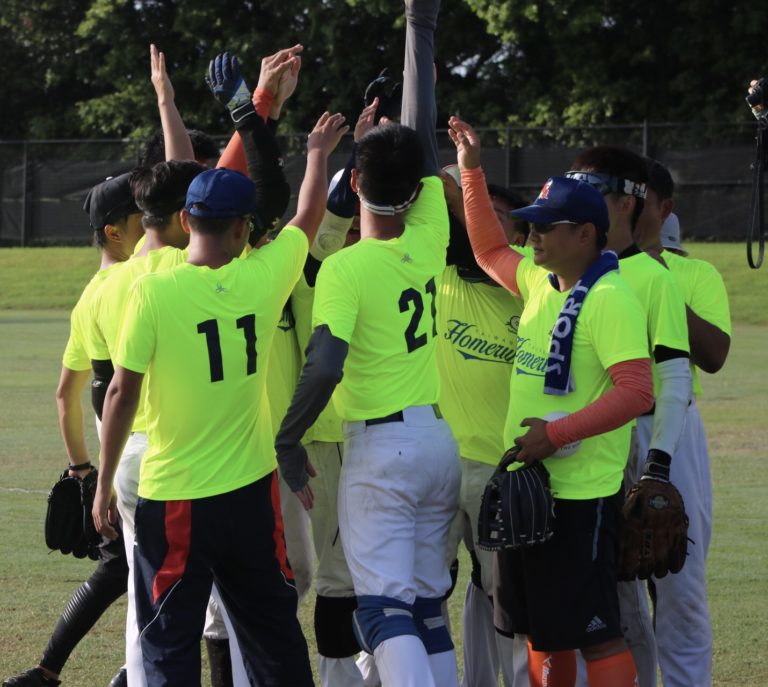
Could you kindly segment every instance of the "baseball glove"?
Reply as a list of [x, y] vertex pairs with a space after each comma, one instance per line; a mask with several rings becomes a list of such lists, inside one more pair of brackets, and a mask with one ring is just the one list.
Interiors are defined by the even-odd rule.
[[365, 91], [363, 100], [366, 107], [370, 105], [377, 96], [379, 99], [379, 104], [375, 116], [375, 123], [378, 123], [381, 117], [385, 116], [390, 119], [394, 119], [400, 116], [402, 97], [402, 83], [397, 81], [388, 75], [386, 67], [380, 72], [379, 76], [369, 83]]
[[527, 546], [546, 541], [553, 536], [554, 502], [550, 488], [549, 473], [540, 461], [511, 472], [507, 471], [508, 466], [515, 461], [520, 449], [515, 447], [507, 451], [487, 484], [482, 497], [478, 526], [478, 541], [480, 548], [491, 551]]
[[636, 578], [647, 579], [652, 575], [661, 578], [669, 572], [678, 573], [686, 561], [688, 520], [681, 495], [674, 485], [666, 480], [644, 476], [628, 491], [623, 509], [624, 521], [620, 539], [617, 572], [619, 580], [628, 581]]
[[102, 540], [94, 526], [91, 512], [99, 472], [94, 468], [82, 480], [68, 475], [70, 470], [65, 470], [49, 492], [45, 526], [45, 543], [50, 549], [59, 550], [64, 554], [72, 553], [76, 558], [88, 557], [94, 560], [98, 559], [98, 547]]

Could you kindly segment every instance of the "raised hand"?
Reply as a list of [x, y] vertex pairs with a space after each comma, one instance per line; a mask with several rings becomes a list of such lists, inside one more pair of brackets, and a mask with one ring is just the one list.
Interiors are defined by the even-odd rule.
[[228, 52], [218, 55], [210, 61], [206, 81], [214, 96], [227, 107], [231, 114], [244, 105], [251, 102], [251, 94], [241, 74], [239, 60]]
[[[298, 71], [300, 67], [300, 58], [297, 65], [295, 58], [303, 51], [303, 47], [300, 43], [289, 48], [283, 49], [269, 56], [264, 57], [261, 62], [261, 69], [257, 88], [267, 91], [277, 99], [280, 95], [280, 82], [287, 70], [295, 71], [295, 79], [298, 80]], [[280, 104], [291, 95], [296, 84], [288, 82], [284, 87], [288, 92]]]
[[369, 105], [362, 110], [354, 130], [354, 140], [356, 143], [370, 130], [375, 126], [376, 116], [376, 112], [380, 102], [378, 97], [375, 97], [370, 105]]
[[151, 80], [159, 100], [173, 101], [175, 96], [174, 90], [170, 79], [166, 70], [165, 56], [163, 52], [159, 52], [155, 45], [151, 43], [150, 48], [151, 76]]
[[327, 157], [335, 148], [338, 144], [342, 136], [349, 131], [350, 127], [344, 124], [345, 118], [339, 112], [332, 115], [325, 111], [317, 122], [313, 130], [308, 136], [307, 147], [308, 153], [314, 151], [320, 151]]
[[457, 149], [457, 153], [458, 163], [461, 169], [473, 169], [480, 166], [480, 151], [481, 149], [479, 137], [471, 126], [457, 117], [453, 116], [448, 120], [449, 128], [448, 132], [450, 137]]
[[275, 120], [279, 118], [283, 104], [291, 97], [295, 90], [298, 82], [299, 74], [301, 67], [301, 56], [295, 55], [286, 61], [287, 67], [282, 71], [278, 85], [277, 92], [274, 96], [270, 111], [270, 118]]

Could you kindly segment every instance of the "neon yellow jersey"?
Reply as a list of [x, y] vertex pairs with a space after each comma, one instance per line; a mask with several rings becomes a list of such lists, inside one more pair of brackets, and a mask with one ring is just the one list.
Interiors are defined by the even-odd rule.
[[71, 313], [70, 320], [70, 332], [63, 356], [62, 365], [67, 368], [74, 371], [83, 371], [90, 370], [92, 358], [90, 354], [92, 348], [89, 342], [89, 338], [91, 327], [91, 305], [94, 295], [115, 266], [121, 263], [118, 263], [96, 273], [87, 284]]
[[138, 254], [140, 252], [143, 247], [146, 240], [146, 234], [145, 234], [140, 237], [134, 249], [133, 254], [134, 256]]
[[404, 232], [399, 237], [384, 241], [372, 238], [365, 238], [325, 259], [318, 273], [313, 314], [313, 327], [327, 325], [333, 335], [349, 343], [349, 351], [344, 367], [344, 377], [332, 397], [341, 418], [351, 421], [384, 416], [410, 406], [437, 403], [439, 394], [439, 380], [435, 352], [437, 334], [435, 318], [439, 280], [444, 268], [449, 231], [448, 214], [441, 180], [437, 177], [426, 177], [418, 198], [406, 215]]
[[[312, 313], [314, 298], [314, 288], [308, 285], [303, 272], [295, 287], [291, 297], [291, 302], [296, 322], [296, 332], [302, 366], [306, 359], [304, 355], [312, 332]], [[334, 442], [339, 443], [343, 441], [342, 421], [337, 412], [334, 403], [332, 402], [327, 404], [325, 408], [303, 438], [303, 442], [307, 443], [311, 441]]]
[[[663, 257], [680, 287], [685, 303], [695, 314], [718, 328], [730, 337], [732, 330], [728, 295], [721, 275], [712, 264], [703, 260], [684, 257], [668, 251], [663, 251]], [[694, 392], [698, 397], [702, 392], [698, 368], [695, 364], [690, 364]]]
[[655, 364], [653, 360], [653, 351], [658, 345], [686, 352], [690, 352], [688, 339], [687, 320], [683, 297], [673, 275], [656, 260], [643, 252], [620, 260], [620, 274], [638, 298], [646, 314], [647, 322], [647, 338], [651, 358], [655, 393], [658, 393], [659, 385]]
[[285, 303], [301, 271], [309, 248], [305, 234], [296, 227], [286, 227], [273, 242], [216, 270], [184, 263], [171, 270], [144, 275], [133, 284], [126, 307], [116, 361], [123, 368], [146, 374], [148, 448], [142, 462], [139, 489], [140, 497], [162, 500], [201, 498], [227, 492], [260, 479], [276, 468], [270, 413], [266, 398], [267, 356]]
[[[607, 368], [622, 361], [648, 358], [646, 317], [638, 300], [620, 276], [614, 272], [603, 276], [588, 293], [578, 316], [573, 339], [571, 367], [574, 391], [563, 396], [544, 394], [544, 380], [552, 328], [558, 317], [568, 293], [556, 291], [547, 280], [545, 271], [524, 258], [517, 270], [517, 282], [526, 298], [519, 325], [515, 363], [510, 386], [510, 404], [504, 431], [505, 447], [513, 446], [515, 438], [524, 435], [528, 429], [519, 425], [525, 417], [543, 418], [555, 412], [572, 413], [592, 403], [613, 387]], [[550, 473], [553, 492], [557, 498], [577, 500], [604, 497], [616, 493], [620, 487], [629, 451], [631, 424], [609, 432], [582, 440], [576, 451], [566, 458], [548, 458], [544, 462]]]
[[[117, 270], [104, 282], [95, 295], [92, 306], [93, 312], [91, 340], [96, 352], [104, 356], [93, 359], [116, 360], [120, 331], [122, 326], [125, 306], [132, 283], [139, 277], [145, 274], [168, 270], [186, 261], [187, 251], [168, 246], [160, 249], [150, 251], [142, 256], [134, 256], [122, 264], [121, 269]], [[144, 385], [132, 428], [132, 432], [146, 432], [147, 423], [146, 412], [146, 385]]]
[[443, 272], [438, 298], [437, 323], [437, 357], [440, 376], [440, 408], [458, 443], [461, 457], [493, 465], [498, 463], [505, 449], [501, 439], [509, 402], [510, 378], [514, 363], [517, 330], [522, 309], [522, 300], [501, 287], [485, 282], [469, 282], [459, 277], [456, 267], [451, 264]]
[[290, 301], [285, 304], [269, 351], [267, 355], [266, 393], [271, 413], [272, 435], [273, 440], [279, 428], [282, 421], [285, 416], [294, 392], [300, 371], [300, 359], [296, 333], [295, 321]]

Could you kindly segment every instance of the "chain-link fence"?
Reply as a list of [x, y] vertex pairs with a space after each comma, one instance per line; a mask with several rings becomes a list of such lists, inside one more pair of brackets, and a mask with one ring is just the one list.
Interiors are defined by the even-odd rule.
[[[751, 123], [704, 123], [684, 124], [647, 122], [636, 125], [620, 125], [607, 127], [557, 128], [512, 127], [480, 130], [483, 141], [483, 163], [488, 181], [509, 186], [533, 200], [546, 177], [568, 170], [577, 153], [586, 147], [599, 144], [620, 144], [661, 161], [669, 167], [676, 182], [675, 204], [686, 239], [741, 240], [745, 232], [754, 150], [755, 125]], [[89, 243], [91, 235], [82, 205], [89, 188], [110, 175], [122, 174], [137, 164], [143, 143], [111, 139], [0, 142], [0, 246], [21, 246]], [[286, 174], [294, 194], [287, 216], [293, 210], [304, 167], [303, 148], [305, 134], [282, 135]], [[331, 173], [345, 164], [351, 142], [349, 136], [334, 154], [328, 168]], [[455, 162], [455, 151], [445, 132], [439, 132], [441, 163]]]

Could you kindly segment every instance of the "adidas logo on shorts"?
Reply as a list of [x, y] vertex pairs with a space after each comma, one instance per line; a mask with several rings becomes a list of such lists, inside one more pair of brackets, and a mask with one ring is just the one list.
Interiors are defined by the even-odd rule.
[[589, 633], [603, 629], [607, 627], [605, 623], [596, 615], [590, 622], [586, 628], [585, 632]]

